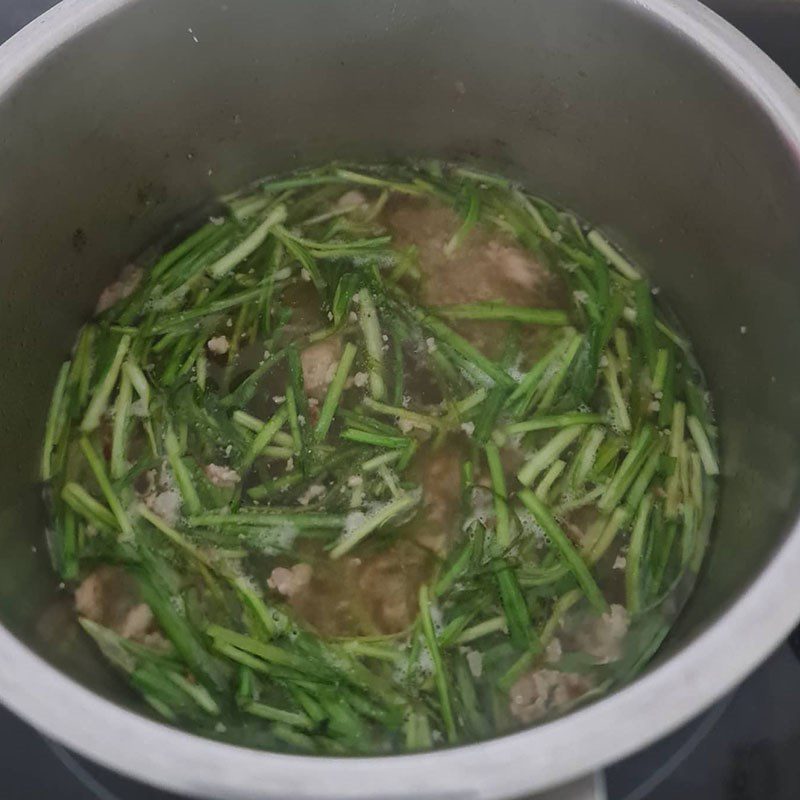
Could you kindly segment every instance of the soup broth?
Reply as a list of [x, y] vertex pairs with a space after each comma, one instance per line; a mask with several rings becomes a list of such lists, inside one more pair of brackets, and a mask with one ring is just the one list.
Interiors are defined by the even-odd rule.
[[456, 165], [430, 163], [380, 168], [328, 167], [264, 181], [222, 201], [207, 222], [155, 259], [129, 267], [103, 294], [57, 378], [42, 455], [54, 566], [72, 591], [83, 630], [158, 715], [209, 736], [268, 749], [334, 754], [399, 752], [477, 740], [559, 715], [636, 674], [659, 647], [698, 574], [713, 513], [718, 460], [710, 399], [688, 342], [654, 302], [655, 288], [598, 230], [509, 181]]

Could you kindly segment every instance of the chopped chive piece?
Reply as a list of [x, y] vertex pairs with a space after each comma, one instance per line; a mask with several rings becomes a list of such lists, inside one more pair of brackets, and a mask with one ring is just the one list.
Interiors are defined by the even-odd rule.
[[177, 436], [171, 424], [169, 424], [164, 435], [164, 445], [168, 461], [178, 487], [183, 503], [190, 514], [197, 514], [201, 507], [201, 502], [190, 473], [183, 459], [182, 448]]
[[544, 627], [540, 636], [542, 643], [547, 644], [552, 640], [566, 614], [583, 596], [581, 589], [574, 589], [561, 596], [554, 605], [551, 615]]
[[104, 465], [103, 461], [97, 453], [88, 438], [84, 436], [79, 440], [80, 447], [103, 494], [109, 507], [115, 518], [118, 525], [124, 536], [131, 537], [133, 533], [131, 522], [112, 486]]
[[123, 364], [123, 370], [130, 381], [138, 396], [143, 402], [144, 406], [148, 409], [150, 402], [150, 386], [147, 378], [137, 363], [129, 356]]
[[101, 419], [107, 408], [109, 399], [117, 381], [124, 358], [128, 351], [131, 341], [130, 336], [123, 336], [120, 340], [113, 360], [100, 385], [96, 388], [81, 424], [81, 429], [85, 434], [93, 431], [99, 426]]
[[628, 515], [625, 508], [620, 507], [615, 510], [606, 521], [598, 537], [592, 544], [586, 556], [589, 564], [595, 564], [601, 559], [613, 542], [620, 530], [626, 522]]
[[604, 429], [597, 427], [590, 430], [577, 453], [574, 463], [574, 471], [571, 477], [571, 484], [576, 487], [583, 485], [588, 477], [595, 463], [599, 449], [605, 437], [606, 433]]
[[587, 237], [589, 241], [600, 254], [613, 266], [617, 269], [620, 274], [632, 281], [638, 281], [641, 277], [636, 269], [615, 249], [610, 244], [598, 230], [594, 229], [589, 233]]
[[126, 371], [122, 376], [114, 410], [114, 419], [110, 469], [112, 478], [118, 479], [123, 476], [127, 470], [125, 458], [126, 452], [128, 419], [132, 398], [132, 383]]
[[46, 482], [53, 476], [52, 459], [53, 451], [56, 441], [64, 427], [66, 420], [63, 406], [67, 381], [70, 369], [70, 362], [65, 362], [60, 369], [53, 394], [47, 418], [40, 471], [41, 479]]
[[291, 443], [295, 453], [300, 453], [303, 448], [303, 438], [301, 432], [297, 402], [294, 387], [290, 384], [286, 390], [286, 405], [290, 431]]
[[561, 475], [566, 467], [566, 463], [562, 460], [556, 460], [550, 467], [536, 488], [534, 493], [545, 503], [549, 493], [554, 483]]
[[290, 411], [285, 403], [277, 410], [273, 416], [259, 431], [251, 443], [242, 459], [240, 466], [242, 471], [246, 471], [270, 443], [286, 422]]
[[481, 387], [464, 399], [459, 401], [455, 405], [455, 409], [457, 414], [462, 417], [474, 408], [481, 404], [487, 397], [487, 391], [485, 388]]
[[344, 526], [346, 517], [336, 514], [309, 512], [283, 513], [268, 511], [244, 511], [237, 514], [233, 513], [217, 514], [213, 513], [193, 515], [187, 518], [187, 524], [193, 527], [245, 527], [249, 526], [260, 527], [281, 527], [292, 526], [303, 529], [338, 529]]
[[587, 425], [602, 424], [606, 421], [602, 414], [582, 413], [565, 414], [536, 417], [527, 421], [513, 424], [507, 427], [506, 432], [511, 435], [554, 428], [563, 428], [578, 425]]
[[220, 710], [219, 706], [205, 687], [191, 682], [182, 675], [170, 671], [168, 678], [186, 693], [201, 709], [207, 713], [215, 716], [220, 714]]
[[299, 728], [308, 730], [314, 727], [313, 721], [305, 714], [297, 712], [292, 712], [277, 708], [258, 702], [251, 702], [243, 707], [243, 711], [254, 716], [276, 722], [280, 722], [295, 728]]
[[529, 308], [509, 305], [498, 301], [487, 301], [479, 303], [436, 307], [437, 313], [450, 319], [459, 320], [491, 320], [529, 324], [553, 326], [564, 326], [569, 324], [569, 318], [566, 312], [558, 310]]
[[627, 555], [626, 572], [626, 595], [628, 611], [632, 614], [638, 613], [642, 609], [641, 594], [641, 564], [649, 518], [653, 503], [651, 495], [645, 495], [637, 511]]
[[225, 255], [207, 268], [208, 273], [214, 278], [218, 280], [236, 267], [249, 256], [253, 254], [265, 241], [271, 229], [285, 220], [287, 213], [285, 206], [279, 205], [270, 212], [267, 216], [255, 229], [251, 234]]
[[[669, 455], [676, 463], [681, 451], [685, 433], [686, 407], [684, 403], [676, 402], [673, 408], [672, 423], [670, 435]], [[678, 469], [674, 469], [667, 482], [666, 490], [667, 496], [665, 506], [665, 514], [668, 519], [675, 519], [678, 514], [678, 508], [680, 500], [680, 475]]]
[[[389, 465], [402, 458], [404, 454], [401, 452], [394, 451], [376, 456], [364, 462], [361, 466], [361, 472], [369, 472], [374, 471], [383, 466]], [[408, 446], [408, 440], [405, 440], [405, 445]]]
[[658, 470], [663, 452], [664, 441], [661, 438], [652, 444], [648, 456], [640, 472], [633, 483], [627, 495], [626, 504], [629, 514], [634, 514], [655, 475]]
[[464, 221], [445, 246], [444, 251], [447, 256], [452, 256], [465, 240], [469, 233], [475, 226], [478, 220], [480, 212], [480, 195], [475, 191], [471, 191], [469, 195], [469, 202], [467, 211]]
[[510, 544], [511, 536], [507, 498], [507, 491], [503, 469], [498, 448], [493, 444], [487, 444], [485, 450], [492, 483], [496, 521], [496, 528], [495, 532], [497, 547], [503, 552]]
[[361, 173], [345, 169], [339, 169], [336, 174], [340, 178], [353, 183], [383, 188], [402, 193], [404, 194], [417, 195], [422, 193], [419, 188], [410, 184], [392, 181]]
[[197, 561], [207, 567], [213, 567], [212, 563], [206, 555], [160, 517], [152, 512], [145, 505], [140, 504], [138, 508], [138, 514], [163, 534], [179, 548], [185, 552]]
[[226, 298], [214, 301], [196, 308], [165, 316], [158, 322], [153, 325], [151, 332], [157, 334], [181, 331], [185, 325], [193, 326], [197, 321], [205, 317], [211, 317], [223, 313], [253, 300], [260, 295], [261, 289], [250, 289], [230, 296]]
[[347, 529], [339, 541], [330, 552], [331, 559], [338, 559], [347, 553], [361, 541], [377, 529], [397, 518], [402, 516], [419, 504], [420, 496], [418, 492], [410, 492], [401, 495], [385, 505], [377, 511], [357, 522]]
[[115, 530], [120, 527], [116, 517], [111, 511], [96, 500], [80, 485], [76, 483], [67, 483], [62, 490], [61, 497], [74, 511], [84, 517], [89, 523], [94, 524], [101, 528]]
[[356, 429], [346, 429], [340, 434], [341, 438], [348, 441], [361, 443], [379, 447], [394, 449], [405, 449], [409, 443], [409, 439], [402, 437], [390, 437]]
[[576, 337], [574, 332], [561, 340], [542, 357], [536, 363], [529, 372], [525, 374], [518, 385], [507, 399], [507, 406], [514, 409], [518, 417], [526, 413], [531, 404], [534, 393], [549, 369], [551, 364], [557, 361], [570, 346]]
[[530, 490], [524, 489], [519, 494], [519, 498], [531, 513], [555, 546], [580, 586], [592, 606], [599, 612], [607, 611], [607, 604], [589, 569], [544, 504]]
[[652, 387], [653, 393], [663, 392], [669, 361], [669, 357], [670, 353], [668, 349], [664, 348], [660, 348], [657, 353], [654, 373], [652, 383]]
[[452, 742], [456, 741], [456, 732], [454, 716], [452, 710], [447, 676], [445, 672], [441, 653], [432, 621], [428, 591], [427, 587], [423, 585], [419, 591], [419, 600], [420, 616], [424, 637], [434, 665], [434, 680], [436, 684], [440, 702], [442, 716], [445, 726], [448, 741]]
[[601, 510], [608, 512], [614, 509], [637, 476], [647, 455], [649, 446], [654, 436], [654, 430], [648, 425], [640, 431], [622, 463], [609, 484], [598, 505]]
[[377, 309], [368, 290], [363, 288], [358, 295], [359, 306], [358, 315], [360, 326], [364, 337], [369, 377], [369, 387], [371, 396], [378, 401], [382, 401], [386, 394], [383, 363], [383, 343]]
[[315, 427], [315, 433], [318, 439], [323, 439], [327, 434], [334, 417], [357, 351], [356, 346], [348, 342], [345, 346], [332, 380], [325, 397], [318, 421]]
[[691, 435], [694, 441], [703, 464], [703, 467], [707, 475], [714, 476], [719, 474], [719, 467], [715, 456], [705, 431], [697, 417], [689, 416], [687, 424]]
[[539, 474], [549, 467], [584, 431], [581, 425], [573, 425], [562, 430], [554, 436], [525, 463], [518, 473], [517, 477], [524, 486], [530, 486]]
[[607, 363], [603, 370], [608, 388], [613, 412], [618, 428], [622, 431], [631, 431], [631, 422], [630, 417], [626, 403], [623, 397], [619, 381], [619, 373], [615, 359], [609, 354], [606, 355]]
[[415, 316], [421, 324], [425, 327], [438, 339], [450, 347], [467, 361], [471, 363], [496, 383], [510, 388], [514, 383], [504, 370], [485, 356], [475, 347], [437, 318], [421, 311], [416, 311]]
[[365, 398], [363, 402], [365, 407], [380, 414], [392, 416], [405, 421], [423, 430], [430, 431], [439, 427], [442, 423], [442, 421], [434, 417], [414, 412], [404, 408], [391, 406], [375, 401], [370, 398]]
[[552, 378], [546, 385], [544, 393], [538, 403], [538, 412], [542, 413], [550, 409], [557, 398], [573, 363], [580, 349], [582, 344], [586, 341], [584, 337], [578, 335], [571, 340], [565, 352], [560, 366], [558, 370]]
[[464, 630], [459, 636], [456, 641], [457, 644], [464, 645], [491, 634], [502, 631], [506, 631], [507, 621], [505, 616], [498, 616], [477, 624]]
[[655, 378], [658, 356], [656, 345], [656, 338], [655, 315], [650, 287], [645, 281], [638, 281], [634, 287], [636, 306], [636, 315], [637, 325], [641, 334], [644, 350], [651, 373]]
[[524, 650], [539, 645], [535, 633], [531, 625], [530, 616], [516, 575], [505, 559], [495, 559], [493, 563], [493, 569], [499, 590], [500, 598], [506, 621], [506, 626], [511, 640], [518, 649]]

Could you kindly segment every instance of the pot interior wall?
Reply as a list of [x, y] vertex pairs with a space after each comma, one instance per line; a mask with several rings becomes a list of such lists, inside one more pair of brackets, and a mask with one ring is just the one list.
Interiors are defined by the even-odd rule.
[[800, 280], [800, 164], [752, 98], [677, 32], [662, 28], [634, 4], [607, 0], [508, 0], [448, 2], [245, 0], [140, 0], [81, 32], [0, 97], [0, 321], [3, 394], [0, 406], [0, 620], [29, 645], [78, 679], [125, 704], [136, 702], [98, 661], [71, 621], [70, 600], [56, 585], [45, 551], [37, 478], [40, 439], [53, 380], [80, 323], [86, 319], [99, 292], [132, 257], [211, 197], [265, 174], [339, 158], [370, 160], [414, 156], [466, 159], [507, 174], [602, 226], [644, 266], [693, 338], [716, 398], [723, 445], [724, 488], [707, 571], [666, 650], [675, 651], [721, 613], [775, 551], [797, 513], [800, 376], [794, 361]]

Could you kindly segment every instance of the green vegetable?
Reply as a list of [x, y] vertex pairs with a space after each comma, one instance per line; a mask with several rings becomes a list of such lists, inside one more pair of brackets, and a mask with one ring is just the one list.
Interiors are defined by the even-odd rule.
[[536, 309], [508, 305], [498, 301], [490, 301], [481, 303], [446, 306], [437, 309], [440, 314], [450, 319], [475, 320], [492, 320], [554, 326], [563, 326], [569, 324], [569, 318], [565, 312], [556, 310]]
[[87, 408], [80, 429], [85, 433], [89, 433], [95, 430], [100, 423], [102, 416], [107, 409], [109, 399], [118, 379], [122, 364], [131, 342], [130, 335], [121, 337], [112, 362], [102, 380], [95, 390]]
[[327, 434], [336, 412], [339, 401], [344, 390], [345, 384], [357, 352], [356, 346], [348, 342], [345, 346], [332, 381], [328, 389], [315, 429], [315, 433], [318, 439], [324, 438]]
[[439, 697], [441, 712], [444, 723], [448, 741], [453, 742], [458, 738], [451, 703], [449, 682], [444, 670], [442, 655], [438, 643], [432, 620], [427, 586], [422, 585], [419, 591], [419, 600], [420, 616], [424, 637], [434, 665], [434, 679]]
[[543, 503], [530, 490], [522, 490], [519, 494], [519, 498], [541, 526], [554, 545], [572, 573], [593, 607], [599, 612], [604, 612], [608, 606], [596, 582], [588, 568], [571, 544], [569, 540]]

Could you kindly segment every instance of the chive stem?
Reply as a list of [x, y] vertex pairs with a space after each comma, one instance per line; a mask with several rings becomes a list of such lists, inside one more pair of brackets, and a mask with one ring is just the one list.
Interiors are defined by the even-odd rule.
[[371, 295], [365, 287], [358, 294], [358, 317], [365, 344], [369, 378], [369, 387], [372, 398], [378, 401], [382, 401], [387, 393], [384, 378], [383, 355], [383, 344], [378, 313]]
[[212, 278], [218, 280], [235, 268], [249, 256], [253, 254], [265, 241], [271, 229], [285, 220], [288, 213], [284, 205], [279, 205], [274, 208], [261, 223], [257, 226], [254, 231], [230, 251], [208, 267], [207, 271]]
[[497, 547], [501, 552], [507, 549], [511, 540], [511, 535], [508, 506], [508, 497], [504, 473], [499, 451], [495, 444], [490, 443], [485, 446], [486, 456], [492, 484], [494, 506], [496, 518], [495, 534]]
[[454, 717], [451, 704], [447, 677], [444, 671], [442, 656], [434, 629], [427, 586], [423, 585], [419, 591], [419, 610], [424, 637], [434, 665], [434, 679], [439, 697], [442, 716], [445, 726], [446, 734], [449, 742], [453, 743], [457, 740], [457, 736]]
[[513, 435], [546, 429], [571, 427], [577, 425], [586, 425], [605, 424], [605, 419], [603, 415], [594, 413], [583, 413], [578, 412], [565, 414], [535, 417], [530, 420], [509, 425], [506, 429], [506, 434]]
[[524, 489], [518, 495], [520, 500], [531, 513], [554, 545], [570, 570], [592, 606], [600, 613], [607, 611], [607, 604], [589, 569], [542, 501], [530, 490]]
[[46, 482], [52, 477], [53, 473], [52, 457], [55, 444], [66, 422], [63, 405], [65, 397], [67, 380], [70, 370], [70, 362], [68, 361], [61, 366], [53, 393], [47, 417], [40, 470], [41, 479]]
[[360, 542], [374, 531], [393, 520], [405, 514], [417, 505], [420, 500], [420, 492], [407, 492], [394, 499], [372, 514], [367, 516], [357, 524], [345, 532], [338, 542], [330, 552], [330, 557], [335, 560], [340, 558], [351, 550]]
[[110, 509], [113, 514], [122, 533], [127, 539], [133, 536], [133, 530], [131, 522], [112, 486], [102, 460], [95, 450], [88, 438], [84, 436], [80, 440], [79, 445], [89, 465], [97, 483]]
[[623, 257], [596, 228], [588, 233], [587, 238], [594, 248], [624, 277], [632, 281], [638, 281], [641, 277], [639, 273], [628, 260]]
[[583, 427], [579, 425], [573, 425], [562, 430], [551, 438], [548, 443], [534, 453], [532, 457], [528, 459], [518, 473], [518, 480], [525, 486], [530, 486], [539, 474], [549, 467], [583, 432]]
[[164, 437], [164, 445], [168, 461], [180, 493], [184, 505], [189, 513], [194, 514], [199, 513], [201, 506], [200, 499], [191, 477], [189, 470], [183, 460], [182, 448], [177, 436], [171, 424], [168, 424]]
[[93, 431], [99, 426], [101, 419], [107, 408], [110, 396], [116, 384], [124, 358], [128, 351], [131, 341], [130, 336], [126, 335], [121, 338], [112, 362], [102, 381], [96, 389], [84, 416], [81, 426], [81, 432], [88, 433]]
[[690, 416], [688, 420], [688, 425], [689, 431], [695, 443], [705, 471], [707, 475], [714, 476], [719, 474], [719, 466], [710, 443], [707, 435], [700, 421], [694, 416]]
[[317, 439], [324, 439], [327, 434], [334, 417], [357, 351], [356, 345], [348, 342], [345, 346], [332, 380], [325, 397], [315, 429]]
[[489, 320], [551, 326], [565, 326], [569, 324], [569, 317], [566, 311], [550, 309], [540, 309], [514, 306], [498, 301], [485, 301], [480, 303], [442, 306], [435, 308], [438, 314], [452, 320]]

